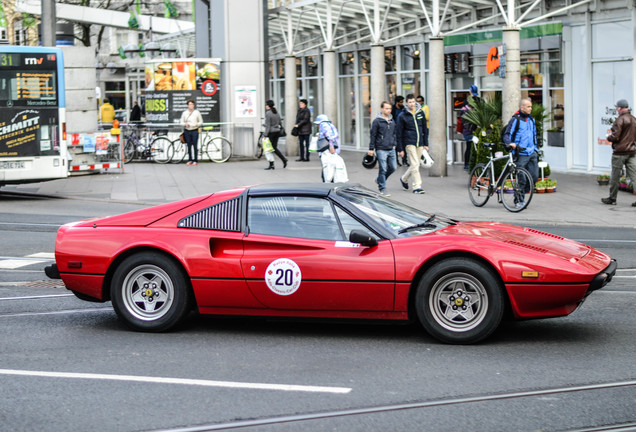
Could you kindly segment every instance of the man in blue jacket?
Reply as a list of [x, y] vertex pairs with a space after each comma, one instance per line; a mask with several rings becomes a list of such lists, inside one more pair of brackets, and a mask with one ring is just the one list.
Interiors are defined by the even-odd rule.
[[[535, 120], [531, 115], [532, 107], [532, 103], [529, 98], [525, 98], [520, 101], [520, 108], [518, 112], [514, 114], [505, 131], [503, 139], [504, 143], [513, 148], [518, 150], [518, 158], [515, 163], [519, 167], [525, 168], [531, 174], [533, 181], [533, 185], [523, 185], [526, 192], [538, 181], [538, 155], [539, 149], [537, 143], [537, 136]], [[519, 197], [516, 204], [519, 208], [524, 206], [524, 197]], [[515, 197], [516, 202], [518, 197]]]
[[425, 192], [422, 188], [422, 180], [419, 172], [422, 154], [424, 149], [428, 150], [428, 132], [425, 115], [412, 93], [406, 96], [406, 106], [397, 123], [396, 133], [397, 147], [401, 157], [405, 151], [409, 159], [409, 169], [400, 179], [402, 186], [407, 191], [409, 187], [408, 182], [411, 177], [413, 178], [413, 193], [418, 194], [424, 194]]
[[380, 193], [385, 196], [391, 196], [385, 191], [386, 187], [386, 179], [397, 169], [397, 165], [395, 148], [396, 144], [395, 133], [396, 127], [391, 114], [392, 108], [391, 104], [384, 100], [381, 104], [381, 111], [374, 120], [371, 126], [369, 150], [368, 153], [371, 156], [376, 155], [379, 163], [379, 170], [376, 182], [378, 185]]

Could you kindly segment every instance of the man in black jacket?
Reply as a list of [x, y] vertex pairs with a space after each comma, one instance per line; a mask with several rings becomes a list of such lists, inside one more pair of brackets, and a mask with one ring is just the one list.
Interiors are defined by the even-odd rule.
[[301, 99], [299, 103], [299, 109], [297, 113], [295, 126], [298, 130], [299, 150], [299, 158], [295, 161], [309, 162], [309, 141], [312, 130], [311, 115], [307, 105], [308, 103], [306, 99]]
[[397, 165], [395, 147], [396, 146], [395, 133], [396, 127], [391, 114], [392, 106], [388, 101], [381, 102], [381, 112], [374, 120], [371, 126], [369, 150], [368, 153], [371, 157], [375, 153], [377, 157], [379, 165], [379, 170], [376, 182], [378, 185], [380, 193], [385, 196], [391, 196], [385, 191], [386, 187], [386, 179], [397, 169]]
[[421, 175], [419, 171], [422, 155], [424, 149], [428, 150], [428, 132], [425, 115], [413, 94], [409, 94], [406, 98], [406, 106], [397, 123], [396, 134], [397, 148], [400, 153], [405, 151], [409, 159], [409, 169], [400, 179], [402, 186], [407, 191], [409, 187], [408, 182], [411, 177], [413, 178], [413, 193], [418, 194], [423, 194]]

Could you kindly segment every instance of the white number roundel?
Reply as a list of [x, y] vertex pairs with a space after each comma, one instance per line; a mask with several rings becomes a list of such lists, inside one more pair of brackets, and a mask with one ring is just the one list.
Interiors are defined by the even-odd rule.
[[286, 258], [281, 258], [270, 263], [265, 272], [265, 281], [270, 290], [276, 294], [285, 296], [290, 295], [297, 291], [301, 283], [302, 277], [300, 269], [294, 261]]

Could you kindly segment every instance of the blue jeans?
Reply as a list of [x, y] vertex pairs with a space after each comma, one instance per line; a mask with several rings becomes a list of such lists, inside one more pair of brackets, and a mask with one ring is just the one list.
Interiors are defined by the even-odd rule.
[[396, 152], [392, 149], [390, 150], [376, 150], [376, 153], [379, 165], [379, 171], [377, 179], [377, 183], [380, 191], [384, 190], [386, 187], [386, 179], [397, 169], [397, 165]]
[[194, 130], [190, 130], [184, 129], [184, 136], [186, 140], [188, 151], [188, 162], [198, 162], [198, 140], [199, 134], [198, 129]]
[[[519, 155], [515, 163], [517, 167], [525, 168], [530, 174], [532, 176], [533, 184], [531, 185], [520, 184], [520, 185], [525, 193], [529, 192], [531, 187], [535, 187], [534, 186], [538, 180], [538, 156], [537, 152], [534, 152], [530, 155]], [[521, 197], [521, 201], [523, 201], [523, 197]]]

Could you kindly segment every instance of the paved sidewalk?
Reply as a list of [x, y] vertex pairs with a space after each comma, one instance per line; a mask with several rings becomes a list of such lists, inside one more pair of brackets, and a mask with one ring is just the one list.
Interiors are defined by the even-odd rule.
[[[308, 163], [294, 161], [291, 156], [287, 168], [283, 169], [280, 160], [276, 159], [274, 171], [264, 171], [267, 164], [265, 158], [251, 161], [230, 161], [223, 164], [201, 163], [197, 166], [136, 162], [125, 165], [124, 171], [74, 176], [65, 179], [31, 184], [3, 186], [2, 191], [30, 193], [69, 198], [141, 203], [151, 205], [183, 199], [244, 185], [267, 183], [287, 183], [320, 181], [320, 165], [317, 156], [312, 154], [312, 161]], [[630, 206], [636, 197], [626, 192], [619, 191], [617, 206], [609, 206], [601, 203], [600, 199], [609, 195], [609, 187], [597, 185], [596, 175], [553, 173], [550, 177], [558, 181], [557, 192], [550, 194], [535, 194], [528, 208], [518, 213], [509, 212], [493, 198], [483, 207], [479, 208], [472, 205], [467, 192], [467, 175], [459, 164], [448, 167], [448, 177], [428, 177], [427, 170], [422, 170], [424, 195], [415, 195], [400, 186], [398, 178], [407, 167], [398, 167], [398, 172], [389, 177], [387, 191], [392, 194], [391, 198], [426, 211], [464, 220], [476, 220], [499, 221], [517, 224], [544, 224], [548, 225], [575, 224], [594, 226], [615, 226], [636, 228], [636, 208]], [[350, 182], [359, 183], [374, 190], [378, 187], [374, 181], [378, 169], [368, 170], [362, 167], [363, 152], [343, 151], [342, 155], [346, 161]]]

